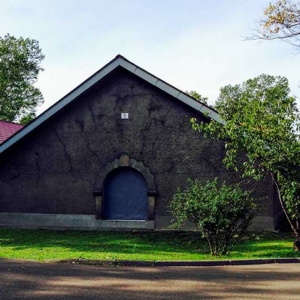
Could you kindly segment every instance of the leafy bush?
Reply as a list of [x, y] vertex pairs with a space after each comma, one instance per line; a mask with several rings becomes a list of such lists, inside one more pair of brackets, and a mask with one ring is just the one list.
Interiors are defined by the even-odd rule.
[[230, 186], [225, 183], [219, 185], [217, 179], [211, 181], [207, 181], [203, 184], [197, 180], [189, 180], [189, 186], [183, 191], [179, 188], [170, 203], [170, 212], [176, 219], [173, 226], [178, 228], [182, 226], [187, 220], [197, 225], [203, 237], [207, 238], [208, 243], [210, 248], [211, 254], [218, 256], [221, 252], [222, 255], [229, 254], [239, 236], [245, 231], [250, 224], [254, 214], [255, 203], [250, 191], [243, 191], [239, 185]]

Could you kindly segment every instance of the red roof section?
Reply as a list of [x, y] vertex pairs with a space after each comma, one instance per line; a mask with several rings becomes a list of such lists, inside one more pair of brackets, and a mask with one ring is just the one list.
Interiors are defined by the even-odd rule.
[[0, 144], [2, 143], [10, 137], [15, 133], [24, 127], [23, 125], [18, 124], [10, 122], [0, 120]]

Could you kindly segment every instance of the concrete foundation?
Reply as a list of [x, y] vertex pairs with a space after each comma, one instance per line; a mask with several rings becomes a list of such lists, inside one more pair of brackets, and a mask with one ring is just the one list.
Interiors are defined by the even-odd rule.
[[154, 221], [124, 220], [97, 220], [94, 215], [69, 215], [59, 214], [17, 213], [0, 213], [0, 227], [30, 228], [35, 229], [61, 229], [68, 230], [66, 229], [93, 230], [135, 230], [133, 229], [142, 230], [149, 230], [154, 229]]
[[[142, 230], [165, 229], [170, 229], [169, 225], [172, 224], [173, 217], [169, 216], [157, 216], [155, 221], [134, 220], [102, 220], [96, 219], [94, 215], [82, 215], [60, 214], [49, 214], [27, 213], [0, 213], [0, 227], [29, 228], [36, 229], [77, 230]], [[254, 218], [250, 227], [249, 230], [257, 230], [274, 231], [273, 217], [265, 217], [259, 216]], [[195, 230], [197, 229], [195, 225], [190, 223], [182, 229], [188, 229]]]
[[[257, 216], [252, 220], [252, 224], [250, 225], [249, 230], [253, 231], [257, 230], [264, 231], [274, 231], [274, 219], [273, 217], [261, 216]], [[170, 229], [169, 225], [172, 224], [172, 220], [175, 219], [171, 216], [156, 216], [155, 221], [155, 229]], [[195, 225], [191, 223], [187, 223], [185, 227], [183, 227], [183, 229], [187, 229], [196, 230], [197, 228]]]

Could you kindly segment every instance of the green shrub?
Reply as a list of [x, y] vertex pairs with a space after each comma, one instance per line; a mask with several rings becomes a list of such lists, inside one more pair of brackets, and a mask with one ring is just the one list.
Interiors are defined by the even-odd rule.
[[206, 238], [209, 244], [210, 250], [212, 255], [229, 254], [239, 236], [245, 231], [250, 224], [254, 214], [255, 203], [250, 191], [243, 191], [239, 185], [230, 186], [225, 183], [221, 184], [221, 186], [216, 179], [212, 181], [207, 181], [203, 184], [197, 180], [189, 180], [189, 186], [183, 191], [179, 188], [170, 203], [170, 212], [176, 219], [173, 226], [178, 228], [185, 224], [185, 222], [189, 221], [197, 225], [202, 236]]

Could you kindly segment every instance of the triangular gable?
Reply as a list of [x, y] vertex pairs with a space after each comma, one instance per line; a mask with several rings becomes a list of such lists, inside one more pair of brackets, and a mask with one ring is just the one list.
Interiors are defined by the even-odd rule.
[[212, 119], [223, 124], [223, 121], [217, 112], [207, 105], [196, 100], [192, 97], [180, 90], [167, 83], [129, 61], [121, 55], [117, 55], [116, 58], [111, 61], [106, 65], [82, 83], [43, 113], [37, 117], [37, 118], [0, 145], [0, 153], [1, 153], [10, 147], [52, 116], [75, 99], [107, 75], [117, 68], [121, 67], [141, 78], [161, 90], [172, 96], [182, 102]]

